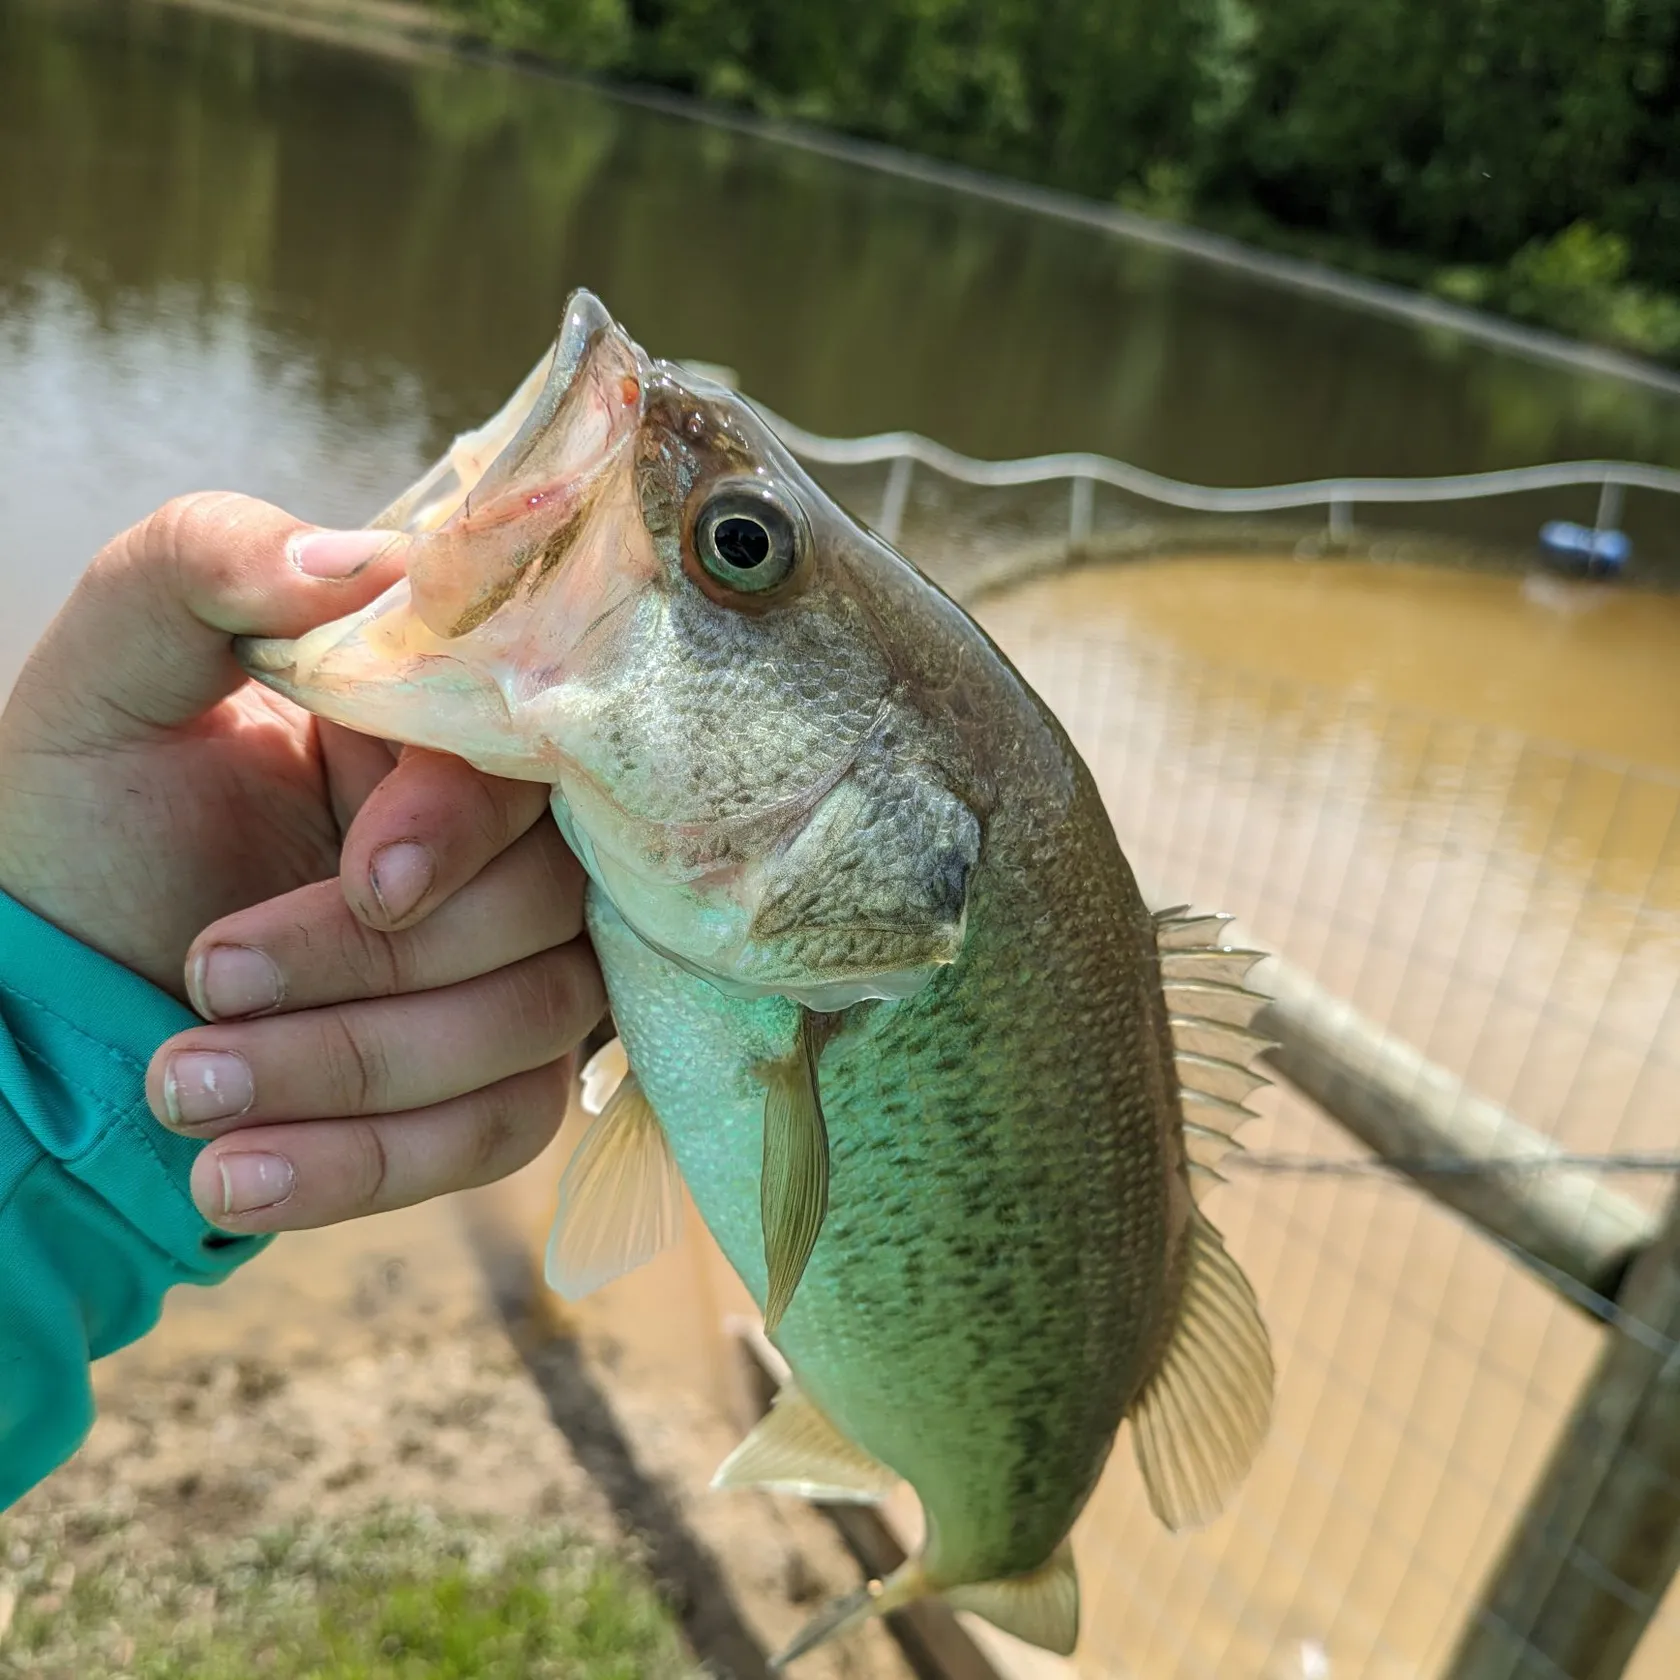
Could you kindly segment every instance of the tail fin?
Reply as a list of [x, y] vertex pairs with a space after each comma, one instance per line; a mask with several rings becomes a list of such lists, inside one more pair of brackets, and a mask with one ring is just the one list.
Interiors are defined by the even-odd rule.
[[862, 1588], [826, 1606], [769, 1665], [777, 1672], [825, 1642], [862, 1624], [873, 1617], [889, 1613], [928, 1595], [929, 1590], [919, 1558], [910, 1558], [884, 1581], [872, 1581]]
[[[944, 1596], [953, 1609], [972, 1611], [1006, 1632], [1057, 1655], [1070, 1655], [1077, 1641], [1079, 1618], [1079, 1590], [1071, 1544], [1065, 1540], [1045, 1564], [1026, 1575], [950, 1588]], [[873, 1616], [886, 1614], [932, 1594], [919, 1558], [911, 1558], [883, 1582], [875, 1582], [827, 1606], [770, 1665], [778, 1671], [827, 1640], [851, 1630]]]

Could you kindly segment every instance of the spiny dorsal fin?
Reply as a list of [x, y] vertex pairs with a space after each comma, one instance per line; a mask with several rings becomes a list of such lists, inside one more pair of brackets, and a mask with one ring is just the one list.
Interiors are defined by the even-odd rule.
[[1241, 1062], [1182, 1049], [1175, 1042], [1175, 1062], [1182, 1087], [1238, 1104], [1255, 1091], [1268, 1085], [1269, 1081], [1245, 1061]]
[[1071, 1655], [1077, 1643], [1080, 1607], [1078, 1579], [1071, 1544], [1065, 1539], [1046, 1564], [1031, 1574], [953, 1588], [943, 1595], [952, 1608], [972, 1611], [1004, 1631], [1035, 1646], [1063, 1656]]
[[764, 1317], [766, 1334], [773, 1333], [793, 1298], [827, 1213], [830, 1165], [827, 1135], [817, 1084], [817, 1037], [809, 1011], [801, 1008], [798, 1038], [792, 1054], [766, 1071], [761, 1188], [761, 1214], [767, 1272]]
[[[663, 1130], [632, 1072], [627, 1071], [613, 1089], [568, 1164], [559, 1188], [559, 1204], [544, 1261], [548, 1285], [568, 1300], [576, 1300], [641, 1265], [676, 1240], [682, 1224], [682, 1182]], [[610, 1051], [610, 1045], [592, 1059], [592, 1066]]]
[[1222, 1131], [1229, 1138], [1248, 1120], [1257, 1117], [1255, 1112], [1241, 1103], [1231, 1101], [1194, 1085], [1180, 1085], [1186, 1123], [1193, 1122], [1205, 1128]]
[[712, 1488], [752, 1488], [787, 1493], [821, 1501], [874, 1504], [886, 1497], [899, 1480], [896, 1474], [846, 1437], [790, 1380], [778, 1393], [770, 1411], [723, 1462], [712, 1480]]
[[1155, 918], [1159, 960], [1182, 1100], [1187, 1162], [1192, 1193], [1198, 1203], [1212, 1187], [1225, 1181], [1217, 1169], [1226, 1155], [1238, 1147], [1234, 1133], [1253, 1113], [1243, 1105], [1245, 1097], [1270, 1082], [1252, 1068], [1253, 1059], [1272, 1043], [1250, 1030], [1249, 1023], [1267, 998], [1243, 982], [1265, 953], [1220, 944], [1229, 916], [1191, 914], [1181, 907], [1158, 913]]
[[1134, 1451], [1155, 1514], [1171, 1531], [1203, 1524], [1218, 1514], [1247, 1474], [1270, 1426], [1274, 1376], [1269, 1340], [1250, 1284], [1212, 1226], [1198, 1211], [1190, 1221], [1184, 1280], [1172, 1335], [1160, 1363], [1131, 1411]]
[[1157, 948], [1163, 952], [1218, 945], [1224, 926], [1235, 918], [1226, 914], [1193, 914], [1187, 905], [1155, 913]]
[[[1256, 1117], [1251, 1110], [1213, 1097], [1181, 1083], [1180, 1097], [1183, 1116], [1183, 1139], [1192, 1195], [1198, 1205], [1209, 1191], [1226, 1180], [1219, 1169], [1227, 1156], [1242, 1149], [1235, 1136], [1236, 1129], [1247, 1119]], [[1181, 1082], [1186, 1073], [1180, 1064]]]
[[1270, 1000], [1263, 994], [1253, 991], [1242, 985], [1209, 980], [1164, 979], [1163, 988], [1170, 1015], [1193, 1017], [1248, 1029], [1255, 1014]]
[[1199, 1168], [1211, 1173], [1233, 1149], [1239, 1147], [1227, 1132], [1188, 1121], [1183, 1126], [1187, 1158], [1192, 1168]]
[[1190, 1015], [1172, 1015], [1169, 1020], [1175, 1051], [1205, 1055], [1247, 1066], [1265, 1051], [1276, 1047], [1276, 1042], [1247, 1028]]
[[1162, 951], [1159, 958], [1163, 981], [1217, 982], [1240, 985], [1250, 970], [1264, 958], [1264, 953], [1237, 948], [1200, 947]]

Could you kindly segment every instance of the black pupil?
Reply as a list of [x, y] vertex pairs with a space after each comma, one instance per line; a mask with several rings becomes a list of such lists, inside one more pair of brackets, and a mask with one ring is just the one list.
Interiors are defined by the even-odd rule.
[[761, 564], [769, 557], [771, 545], [770, 535], [765, 526], [756, 520], [745, 516], [732, 516], [719, 521], [714, 531], [714, 543], [718, 555], [729, 564], [740, 569], [750, 569]]

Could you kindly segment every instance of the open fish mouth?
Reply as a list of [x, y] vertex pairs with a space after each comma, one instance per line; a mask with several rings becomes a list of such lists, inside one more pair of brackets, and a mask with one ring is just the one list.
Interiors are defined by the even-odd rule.
[[526, 583], [544, 580], [565, 562], [569, 545], [601, 491], [623, 465], [641, 420], [652, 363], [592, 294], [582, 290], [570, 297], [558, 338], [501, 411], [483, 427], [461, 436], [422, 478], [369, 524], [409, 547], [406, 575], [370, 606], [294, 638], [240, 638], [234, 655], [249, 676], [322, 717], [383, 738], [460, 753], [492, 773], [542, 780], [543, 771], [510, 728], [526, 674], [507, 637], [476, 635]]

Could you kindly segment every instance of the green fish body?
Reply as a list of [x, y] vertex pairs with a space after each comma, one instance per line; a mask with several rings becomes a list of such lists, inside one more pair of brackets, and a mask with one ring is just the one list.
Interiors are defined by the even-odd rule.
[[[1063, 810], [1040, 822], [1046, 800], [1009, 801], [1026, 819], [993, 823], [973, 886], [963, 953], [910, 999], [855, 1005], [823, 1048], [817, 1071], [832, 1160], [828, 1217], [775, 1339], [804, 1391], [843, 1433], [916, 1487], [930, 1521], [929, 1578], [951, 1584], [1020, 1575], [1045, 1563], [1087, 1498], [1140, 1377], [1148, 1372], [1176, 1286], [1190, 1204], [1179, 1170], [1171, 1048], [1154, 959], [1153, 928], [1098, 802], [1071, 753], [1050, 778], [1024, 763], [1035, 782], [1054, 781]], [[756, 1070], [793, 1054], [799, 1008], [783, 999], [735, 1000], [650, 950], [597, 891], [588, 916], [628, 1057], [708, 1227], [761, 1306], [767, 1293], [759, 1192], [765, 1090]], [[1100, 906], [1078, 943], [1055, 938], [1058, 901]]]
[[1051, 1650], [1071, 1650], [1079, 1617], [1069, 1535], [1127, 1418], [1154, 1510], [1174, 1528], [1214, 1515], [1247, 1471], [1269, 1423], [1272, 1359], [1251, 1290], [1196, 1204], [1254, 1086], [1246, 954], [1219, 945], [1220, 919], [1148, 912], [1088, 771], [1052, 716], [975, 624], [908, 563], [833, 506], [739, 398], [650, 361], [586, 294], [573, 302], [559, 345], [508, 409], [384, 516], [417, 541], [407, 582], [374, 607], [292, 643], [248, 644], [247, 668], [324, 716], [551, 784], [555, 816], [591, 876], [587, 919], [620, 1032], [615, 1067], [585, 1075], [594, 1122], [568, 1169], [549, 1262], [551, 1282], [573, 1296], [640, 1262], [674, 1234], [679, 1178], [756, 1301], [792, 1376], [776, 1407], [720, 1471], [719, 1483], [867, 1500], [908, 1481], [927, 1516], [924, 1546], [896, 1576], [824, 1611], [783, 1661], [860, 1619], [933, 1592]]

